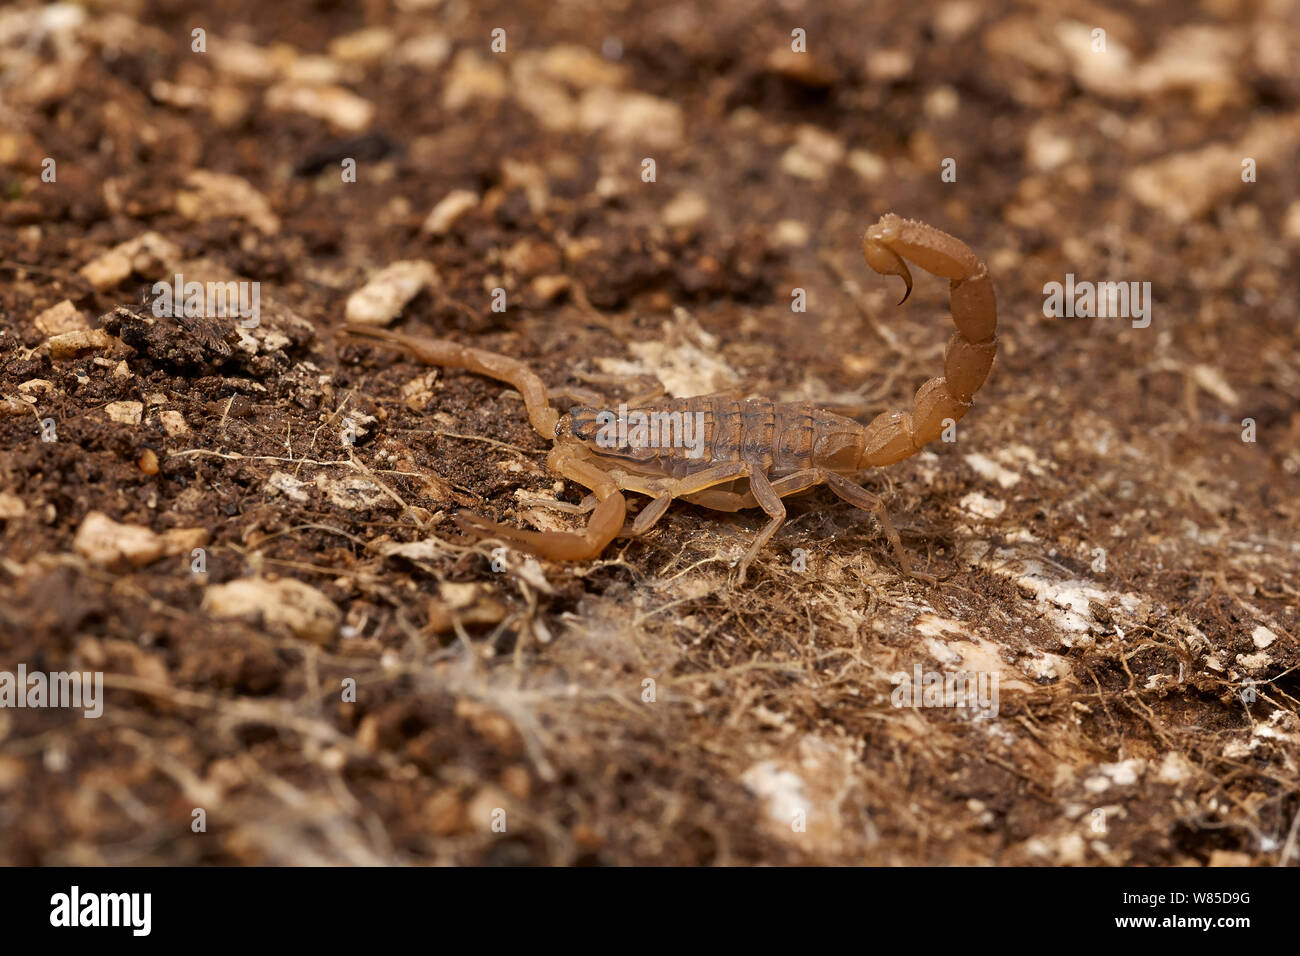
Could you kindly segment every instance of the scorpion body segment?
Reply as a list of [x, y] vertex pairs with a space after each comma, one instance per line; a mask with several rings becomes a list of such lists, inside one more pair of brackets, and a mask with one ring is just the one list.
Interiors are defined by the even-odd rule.
[[[770, 518], [739, 563], [739, 578], [787, 516], [782, 498], [824, 483], [840, 498], [877, 515], [904, 570], [912, 569], [882, 500], [846, 477], [910, 457], [968, 412], [974, 394], [987, 379], [996, 353], [996, 307], [991, 279], [983, 262], [961, 241], [929, 225], [887, 214], [867, 230], [863, 240], [863, 257], [877, 273], [902, 277], [909, 296], [913, 285], [907, 261], [949, 280], [952, 318], [956, 327], [945, 353], [944, 375], [927, 380], [917, 391], [910, 411], [887, 411], [865, 425], [805, 402], [786, 403], [709, 394], [616, 411], [579, 405], [560, 417], [540, 379], [519, 360], [441, 340], [421, 339], [367, 326], [345, 326], [345, 333], [387, 341], [430, 364], [467, 369], [514, 385], [523, 395], [534, 430], [554, 444], [546, 462], [553, 473], [589, 488], [593, 493], [583, 505], [592, 513], [583, 532], [537, 532], [517, 529], [462, 512], [456, 522], [470, 533], [498, 538], [557, 561], [596, 558], [621, 530], [642, 535], [655, 524], [675, 498], [722, 512], [760, 507]], [[653, 498], [625, 530], [626, 490]]]
[[[771, 477], [781, 477], [810, 468], [820, 467], [846, 474], [861, 470], [858, 463], [866, 440], [866, 429], [860, 423], [824, 410], [809, 402], [787, 403], [758, 399], [739, 401], [722, 395], [672, 400], [653, 406], [630, 409], [605, 427], [600, 416], [612, 414], [593, 407], [574, 407], [559, 423], [559, 434], [569, 433], [595, 456], [615, 467], [624, 467], [644, 474], [683, 479], [722, 462], [745, 463]], [[648, 421], [640, 436], [628, 421]], [[607, 434], [627, 436], [616, 445], [603, 436]]]

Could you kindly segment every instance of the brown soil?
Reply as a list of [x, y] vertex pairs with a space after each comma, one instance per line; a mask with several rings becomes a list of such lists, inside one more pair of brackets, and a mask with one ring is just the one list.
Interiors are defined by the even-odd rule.
[[[0, 18], [0, 670], [103, 671], [104, 716], [65, 709], [0, 709], [0, 863], [507, 863], [1271, 864], [1300, 861], [1300, 534], [1300, 205], [1294, 187], [1300, 141], [1300, 19], [1287, 4], [1074, 5], [1068, 18], [1048, 3], [699, 3], [229, 2], [197, 17], [175, 1], [95, 0], [76, 6], [6, 5]], [[683, 394], [719, 389], [848, 405], [863, 416], [909, 405], [917, 384], [939, 371], [950, 326], [943, 283], [921, 272], [907, 306], [858, 256], [861, 231], [886, 210], [936, 224], [984, 255], [998, 285], [1002, 339], [997, 367], [956, 437], [862, 481], [886, 497], [906, 545], [939, 585], [903, 576], [874, 519], [820, 490], [790, 501], [790, 519], [739, 586], [730, 567], [765, 519], [676, 505], [652, 533], [578, 566], [539, 562], [460, 537], [450, 518], [464, 507], [525, 528], [575, 527], [580, 519], [529, 502], [585, 493], [543, 471], [546, 448], [507, 387], [333, 339], [350, 294], [392, 261], [432, 262], [439, 280], [408, 303], [391, 327], [522, 356], [555, 388]], [[155, 319], [141, 294], [176, 272], [261, 282], [262, 325]], [[1151, 282], [1151, 321], [1043, 317], [1044, 286], [1081, 280]], [[995, 672], [1000, 712], [891, 706], [894, 672]], [[105, 280], [81, 267], [151, 231], [165, 243]], [[66, 300], [65, 319], [108, 334], [62, 347], [38, 315]], [[431, 210], [456, 189], [474, 194], [469, 208], [438, 232], [423, 228]], [[790, 53], [793, 29], [806, 30], [807, 54]]]

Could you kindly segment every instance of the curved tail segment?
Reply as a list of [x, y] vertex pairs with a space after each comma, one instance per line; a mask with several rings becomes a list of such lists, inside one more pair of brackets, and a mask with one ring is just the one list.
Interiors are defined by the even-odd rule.
[[560, 413], [549, 403], [547, 390], [541, 379], [521, 361], [509, 357], [445, 340], [411, 336], [372, 326], [345, 324], [339, 332], [355, 337], [379, 340], [430, 365], [469, 370], [514, 386], [523, 396], [532, 426], [544, 439], [553, 440]]
[[863, 254], [869, 266], [880, 274], [902, 277], [906, 285], [905, 302], [913, 287], [907, 261], [950, 281], [951, 316], [957, 328], [946, 349], [944, 376], [930, 379], [916, 391], [912, 412], [885, 412], [875, 418], [866, 428], [866, 443], [859, 467], [882, 467], [912, 455], [943, 432], [946, 420], [959, 421], [971, 407], [972, 397], [988, 377], [996, 352], [996, 304], [992, 282], [985, 265], [964, 242], [927, 224], [887, 214], [869, 228], [863, 238]]

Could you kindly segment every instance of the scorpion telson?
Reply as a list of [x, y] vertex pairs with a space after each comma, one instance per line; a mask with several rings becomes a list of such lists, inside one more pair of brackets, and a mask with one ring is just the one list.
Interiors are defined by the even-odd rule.
[[[950, 282], [950, 309], [956, 329], [946, 348], [944, 374], [926, 381], [916, 392], [911, 411], [884, 412], [867, 425], [808, 404], [756, 399], [738, 401], [720, 394], [678, 399], [631, 411], [663, 421], [690, 419], [703, 423], [702, 456], [677, 443], [639, 440], [634, 434], [618, 445], [597, 439], [597, 408], [577, 407], [562, 417], [550, 403], [547, 388], [533, 371], [518, 360], [444, 340], [419, 338], [367, 326], [344, 326], [343, 332], [388, 343], [431, 365], [466, 369], [511, 384], [522, 394], [534, 430], [554, 444], [546, 460], [550, 472], [591, 489], [585, 507], [592, 513], [582, 532], [535, 532], [505, 526], [463, 511], [455, 519], [466, 533], [496, 538], [547, 559], [577, 561], [595, 558], [622, 531], [638, 536], [651, 529], [675, 498], [721, 512], [760, 507], [769, 518], [738, 565], [738, 580], [743, 582], [750, 563], [786, 519], [783, 498], [825, 483], [841, 499], [877, 515], [904, 571], [916, 574], [881, 499], [845, 477], [869, 468], [886, 466], [916, 453], [969, 411], [973, 395], [987, 379], [996, 351], [996, 306], [992, 282], [985, 265], [964, 242], [927, 224], [887, 214], [865, 232], [862, 247], [867, 264], [878, 273], [903, 278], [909, 296], [913, 284], [907, 261]], [[626, 490], [652, 498], [626, 530]]]

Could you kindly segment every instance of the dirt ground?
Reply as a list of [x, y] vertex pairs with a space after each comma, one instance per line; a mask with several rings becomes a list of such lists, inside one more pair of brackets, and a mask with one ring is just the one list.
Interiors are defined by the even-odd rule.
[[[767, 2], [223, 2], [202, 15], [173, 0], [87, 2], [0, 9], [0, 670], [103, 672], [102, 717], [67, 708], [0, 708], [0, 862], [12, 864], [896, 864], [1267, 865], [1300, 863], [1300, 261], [1300, 7], [1283, 0], [1094, 4]], [[998, 364], [953, 438], [859, 480], [882, 496], [930, 585], [903, 573], [876, 520], [820, 489], [789, 500], [790, 518], [739, 584], [733, 566], [766, 519], [676, 504], [648, 536], [618, 539], [597, 561], [556, 564], [461, 536], [452, 517], [464, 508], [525, 529], [577, 528], [583, 519], [536, 503], [581, 500], [586, 490], [551, 476], [518, 394], [502, 384], [334, 338], [353, 294], [395, 262], [408, 282], [400, 295], [382, 273], [378, 308], [394, 330], [452, 339], [526, 359], [563, 400], [588, 388], [626, 397], [660, 384], [674, 397], [724, 390], [847, 407], [862, 418], [910, 406], [917, 385], [940, 370], [951, 327], [945, 283], [917, 269], [912, 299], [861, 262], [861, 232], [889, 210], [960, 236], [989, 263], [1000, 305]], [[156, 317], [154, 281], [257, 281], [261, 320]], [[1147, 318], [1045, 316], [1045, 284], [1070, 281], [1150, 283]], [[998, 681], [998, 710], [895, 706], [897, 674], [975, 672]]]

